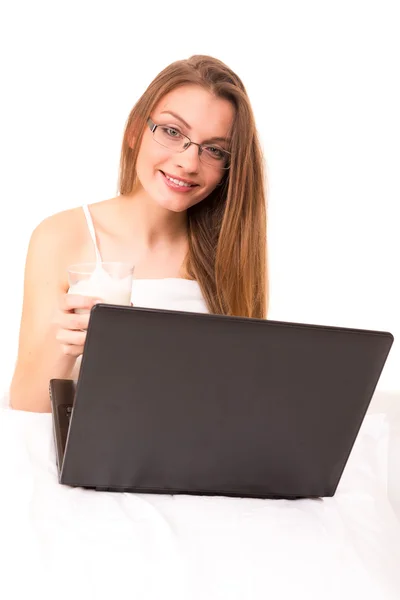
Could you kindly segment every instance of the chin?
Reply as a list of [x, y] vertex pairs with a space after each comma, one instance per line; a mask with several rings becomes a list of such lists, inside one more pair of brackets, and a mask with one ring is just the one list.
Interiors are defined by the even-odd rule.
[[157, 204], [161, 207], [171, 212], [180, 213], [185, 211], [193, 205], [198, 203], [198, 201], [192, 201], [191, 203], [189, 199], [183, 199], [178, 198], [176, 199], [163, 197], [156, 200]]

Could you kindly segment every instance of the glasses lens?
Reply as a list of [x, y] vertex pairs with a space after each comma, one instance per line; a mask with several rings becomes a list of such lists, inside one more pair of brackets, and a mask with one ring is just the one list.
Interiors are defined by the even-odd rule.
[[155, 130], [153, 134], [154, 138], [159, 144], [176, 151], [183, 151], [186, 143], [188, 142], [188, 138], [181, 133], [177, 130], [171, 127], [163, 126], [158, 126]]
[[218, 168], [229, 168], [229, 160], [230, 154], [223, 149], [216, 146], [202, 146], [201, 159], [206, 164], [214, 166]]

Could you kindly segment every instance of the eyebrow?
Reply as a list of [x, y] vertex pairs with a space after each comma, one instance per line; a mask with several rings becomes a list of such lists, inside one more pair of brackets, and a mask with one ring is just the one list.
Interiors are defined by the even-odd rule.
[[[169, 111], [163, 111], [159, 114], [166, 114], [170, 115], [181, 122], [188, 130], [192, 130], [189, 124], [181, 117], [177, 114], [172, 111], [168, 110]], [[214, 141], [225, 142], [229, 142], [229, 139], [222, 137], [213, 137], [202, 143], [205, 143]]]

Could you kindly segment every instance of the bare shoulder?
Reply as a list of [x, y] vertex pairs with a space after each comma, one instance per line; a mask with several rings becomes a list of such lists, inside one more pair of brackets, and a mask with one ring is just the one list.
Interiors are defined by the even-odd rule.
[[47, 217], [37, 225], [32, 234], [32, 239], [35, 241], [51, 241], [56, 238], [60, 242], [66, 241], [71, 237], [75, 237], [77, 233], [77, 225], [78, 229], [83, 216], [82, 209], [78, 208], [74, 208], [57, 213]]
[[62, 265], [83, 260], [88, 260], [87, 253], [87, 247], [90, 243], [90, 239], [84, 214], [82, 208], [78, 207], [57, 213], [46, 218], [36, 226], [31, 236], [28, 252], [28, 260], [35, 260], [56, 262]]
[[[52, 258], [56, 258], [64, 264], [69, 263], [87, 262], [95, 259], [93, 242], [90, 235], [85, 215], [82, 207], [77, 207], [54, 214], [44, 219], [34, 230], [31, 237], [29, 251], [41, 254], [51, 253]], [[119, 197], [105, 200], [89, 205], [89, 209], [95, 226], [96, 231], [106, 230], [112, 223], [115, 216], [118, 212], [120, 202]]]

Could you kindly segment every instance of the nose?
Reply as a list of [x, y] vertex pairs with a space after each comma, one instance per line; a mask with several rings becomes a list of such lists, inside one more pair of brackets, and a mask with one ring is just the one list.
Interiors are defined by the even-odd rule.
[[192, 144], [185, 150], [175, 155], [176, 166], [182, 168], [185, 172], [190, 173], [197, 173], [199, 169], [199, 148], [196, 144]]

